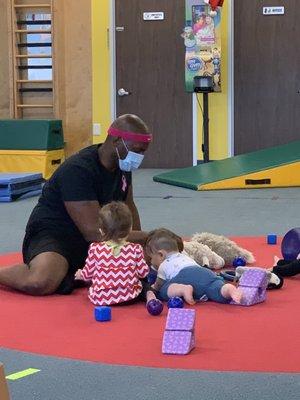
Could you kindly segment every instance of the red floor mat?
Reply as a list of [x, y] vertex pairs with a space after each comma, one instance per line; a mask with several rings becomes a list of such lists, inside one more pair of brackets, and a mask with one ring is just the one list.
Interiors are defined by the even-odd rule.
[[[197, 305], [196, 348], [188, 356], [169, 356], [161, 354], [161, 345], [167, 310], [159, 317], [151, 317], [142, 305], [112, 308], [112, 322], [98, 323], [93, 319], [93, 307], [88, 301], [85, 288], [70, 296], [52, 296], [41, 298], [28, 296], [0, 289], [0, 345], [4, 347], [42, 354], [108, 363], [170, 368], [211, 370], [300, 372], [300, 300], [300, 278], [287, 279], [283, 290], [268, 292], [268, 297], [265, 303], [248, 308], [237, 306], [206, 303]], [[265, 238], [234, 238], [243, 246], [254, 252], [259, 266], [271, 265], [274, 254], [280, 254], [279, 247], [265, 244]], [[17, 262], [21, 257], [17, 254], [0, 256], [0, 266]]]

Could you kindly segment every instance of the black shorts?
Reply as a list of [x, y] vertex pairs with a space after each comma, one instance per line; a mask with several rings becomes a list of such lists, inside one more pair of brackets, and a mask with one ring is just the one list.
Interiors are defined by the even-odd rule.
[[58, 234], [57, 232], [46, 230], [47, 229], [34, 232], [29, 230], [27, 230], [24, 238], [22, 251], [24, 263], [28, 265], [33, 258], [42, 253], [47, 252], [54, 252], [63, 256], [67, 261], [69, 265], [69, 272], [74, 273], [79, 268], [83, 268], [88, 252], [88, 243], [82, 239], [74, 236]]

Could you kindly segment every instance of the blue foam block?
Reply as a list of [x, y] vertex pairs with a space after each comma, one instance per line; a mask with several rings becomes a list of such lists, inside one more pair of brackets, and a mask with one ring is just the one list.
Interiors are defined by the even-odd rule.
[[110, 321], [111, 319], [111, 307], [105, 306], [97, 306], [99, 307], [95, 307], [94, 313], [96, 321], [104, 322], [105, 321]]
[[276, 244], [277, 242], [277, 236], [274, 234], [269, 234], [267, 237], [267, 243], [270, 244]]

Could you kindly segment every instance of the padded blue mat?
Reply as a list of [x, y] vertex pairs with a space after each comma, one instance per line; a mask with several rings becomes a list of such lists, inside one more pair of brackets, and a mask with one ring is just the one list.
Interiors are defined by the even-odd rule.
[[27, 197], [35, 196], [40, 194], [42, 190], [42, 184], [44, 180], [41, 173], [36, 174], [28, 173], [0, 173], [0, 202], [8, 202]]
[[41, 195], [42, 191], [42, 189], [37, 189], [39, 190], [32, 190], [28, 192], [21, 194], [17, 194], [4, 196], [0, 196], [0, 202], [10, 202], [27, 198]]

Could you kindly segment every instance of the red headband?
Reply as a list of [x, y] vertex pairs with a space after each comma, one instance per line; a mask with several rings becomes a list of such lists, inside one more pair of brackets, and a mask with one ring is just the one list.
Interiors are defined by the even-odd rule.
[[152, 141], [152, 135], [150, 134], [143, 134], [125, 131], [110, 127], [108, 130], [108, 135], [118, 137], [120, 137], [126, 140], [128, 140], [136, 142], [144, 142], [148, 143]]

